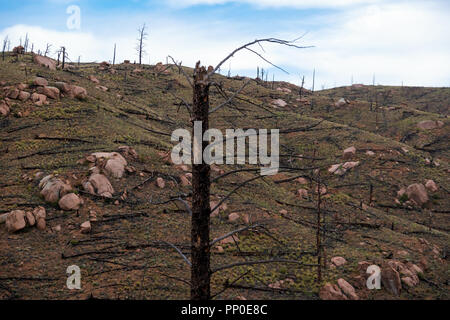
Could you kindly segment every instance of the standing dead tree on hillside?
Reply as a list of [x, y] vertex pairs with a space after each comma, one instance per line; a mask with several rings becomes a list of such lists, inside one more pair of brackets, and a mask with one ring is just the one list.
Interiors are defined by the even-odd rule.
[[145, 48], [144, 50], [145, 44], [144, 42], [147, 38], [148, 34], [146, 31], [146, 26], [144, 22], [143, 26], [138, 29], [139, 35], [137, 41], [138, 41], [136, 49], [138, 53], [139, 61], [139, 65], [143, 64], [142, 63], [142, 58], [145, 53]]
[[29, 44], [29, 40], [28, 33], [26, 33], [24, 44], [24, 50], [26, 54]]
[[65, 62], [67, 58], [68, 60], [68, 56], [66, 50], [66, 49], [63, 45], [56, 53], [57, 53], [57, 63], [58, 67], [61, 59], [62, 64], [62, 69], [66, 68], [65, 67]]
[[63, 71], [65, 67], [65, 62], [66, 58], [68, 58], [66, 50], [67, 49], [63, 46], [62, 48], [61, 46], [62, 60], [62, 67]]
[[49, 52], [52, 45], [48, 43], [46, 45], [46, 49], [44, 53], [45, 58]]
[[314, 98], [315, 82], [315, 68], [313, 71], [313, 79], [311, 92], [312, 92], [311, 100], [311, 104], [310, 106], [312, 111], [314, 107]]
[[[192, 173], [192, 181], [191, 236], [191, 300], [207, 300], [211, 298], [210, 284], [212, 272], [232, 268], [236, 266], [266, 263], [278, 263], [287, 261], [246, 261], [216, 268], [211, 271], [210, 262], [210, 250], [214, 241], [210, 243], [210, 214], [216, 210], [233, 194], [240, 188], [263, 176], [257, 176], [246, 181], [234, 189], [213, 208], [210, 207], [210, 189], [211, 185], [210, 176], [210, 165], [201, 160], [198, 164], [195, 160], [196, 154], [203, 154], [204, 149], [210, 145], [208, 141], [198, 141], [194, 139]], [[271, 65], [281, 70], [286, 71], [272, 63], [251, 47], [257, 44], [270, 43], [297, 48], [308, 48], [296, 44], [297, 39], [290, 41], [272, 38], [254, 40], [235, 49], [214, 67], [210, 66], [206, 68], [197, 61], [194, 71], [193, 80], [187, 75], [180, 65], [173, 61], [186, 78], [193, 89], [192, 106], [182, 100], [191, 114], [192, 128], [193, 134], [195, 123], [201, 121], [200, 136], [203, 137], [205, 132], [209, 129], [209, 115], [214, 112], [230, 104], [249, 82], [247, 82], [229, 98], [225, 102], [214, 108], [210, 108], [209, 92], [210, 86], [214, 84], [212, 77], [221, 67], [225, 63], [241, 50], [249, 50]]]
[[114, 44], [114, 49], [113, 58], [112, 65], [114, 66], [115, 65], [116, 51], [116, 44]]
[[2, 52], [2, 59], [4, 62], [5, 58], [5, 52], [7, 47], [8, 41], [8, 37], [7, 35], [3, 41]]
[[299, 90], [299, 96], [302, 97], [303, 89], [304, 85], [304, 81], [305, 79], [303, 74], [302, 79], [301, 86]]

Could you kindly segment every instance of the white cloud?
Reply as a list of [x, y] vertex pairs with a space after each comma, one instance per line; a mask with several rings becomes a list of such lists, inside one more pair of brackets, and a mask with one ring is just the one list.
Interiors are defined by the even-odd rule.
[[317, 44], [317, 49], [305, 53], [306, 62], [316, 66], [319, 70], [323, 81], [332, 86], [334, 81], [338, 83], [349, 83], [352, 74], [355, 82], [371, 83], [373, 73], [381, 84], [399, 84], [403, 81], [405, 85], [431, 85], [450, 86], [450, 43], [447, 32], [450, 28], [450, 14], [442, 8], [429, 3], [397, 4], [389, 4], [378, 6], [370, 6], [340, 15], [337, 23], [309, 36], [309, 40]]
[[262, 8], [271, 7], [310, 8], [333, 8], [357, 5], [362, 4], [379, 3], [385, 0], [169, 0], [168, 4], [174, 7], [186, 7], [198, 5], [214, 5], [230, 3], [247, 4]]
[[[404, 85], [450, 86], [450, 41], [447, 32], [450, 28], [450, 13], [437, 2], [425, 2], [402, 2], [368, 5], [284, 22], [280, 31], [270, 35], [286, 39], [298, 37], [298, 30], [311, 30], [301, 43], [315, 45], [315, 48], [300, 50], [272, 45], [265, 45], [263, 54], [273, 62], [290, 71], [292, 75], [286, 75], [271, 68], [270, 73], [276, 71], [276, 79], [299, 83], [300, 75], [306, 74], [307, 86], [311, 86], [312, 69], [316, 68], [316, 88], [350, 84], [351, 76], [355, 82], [371, 83], [375, 73], [377, 83], [384, 84], [400, 85], [403, 80]], [[138, 25], [140, 21], [151, 21], [147, 47], [152, 63], [164, 61], [168, 54], [192, 67], [198, 59], [205, 64], [215, 64], [234, 48], [257, 37], [244, 21], [201, 21], [175, 18], [165, 15], [157, 15], [144, 20], [134, 17], [120, 17], [112, 24], [102, 21], [102, 25], [93, 27], [91, 32], [54, 31], [35, 26], [15, 25], [0, 32], [1, 39], [7, 34], [16, 42], [27, 33], [36, 48], [44, 49], [47, 42], [53, 44], [54, 48], [65, 45], [71, 59], [75, 61], [80, 54], [82, 61], [96, 61], [111, 60], [114, 42], [118, 45], [117, 61], [137, 59], [135, 49], [136, 28], [125, 29], [131, 18]], [[232, 73], [255, 75], [256, 66], [270, 67], [248, 51], [239, 53], [223, 67], [223, 74], [231, 64]], [[148, 62], [148, 56], [143, 61]]]

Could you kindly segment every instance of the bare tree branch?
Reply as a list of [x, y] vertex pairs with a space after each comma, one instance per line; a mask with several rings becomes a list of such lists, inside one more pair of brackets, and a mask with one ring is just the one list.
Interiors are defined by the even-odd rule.
[[185, 206], [187, 212], [192, 216], [192, 211], [188, 203], [186, 202], [188, 201], [186, 201], [180, 197], [177, 199], [184, 204], [183, 205]]
[[306, 264], [296, 260], [280, 259], [273, 259], [271, 260], [266, 260], [248, 261], [233, 263], [231, 264], [218, 267], [212, 270], [211, 273], [213, 273], [238, 266], [249, 265], [261, 264], [276, 263], [289, 263], [296, 264], [301, 266], [310, 267], [315, 267], [318, 265], [314, 264]]
[[192, 108], [184, 99], [176, 95], [170, 91], [167, 91], [176, 99], [177, 99], [181, 100], [186, 107], [189, 113], [190, 114], [191, 114]]
[[276, 39], [276, 38], [257, 39], [242, 46], [234, 50], [227, 56], [212, 70], [208, 73], [207, 77], [211, 76], [213, 74], [228, 60], [232, 57], [238, 52], [251, 46], [255, 44], [259, 44], [263, 42], [275, 43], [301, 49], [304, 48], [309, 48], [314, 46], [299, 46], [295, 44], [294, 43], [302, 37], [298, 38], [291, 41], [287, 40]]
[[211, 208], [211, 212], [213, 212], [221, 206], [223, 202], [224, 202], [233, 194], [239, 189], [244, 186], [248, 183], [255, 180], [265, 177], [266, 176], [260, 175], [258, 176], [257, 176], [247, 180], [240, 184], [234, 189], [226, 196], [222, 199], [219, 202], [212, 210]]
[[[274, 64], [268, 60], [256, 51], [252, 49], [248, 48], [244, 48], [252, 52], [258, 56], [263, 60], [274, 67], [286, 73], [287, 74], [289, 74], [289, 72], [288, 72], [282, 68]], [[264, 80], [263, 78], [262, 80]], [[266, 76], [267, 78], [267, 75]]]
[[231, 102], [248, 84], [251, 81], [249, 80], [242, 85], [240, 89], [235, 92], [230, 98], [215, 108], [213, 110], [209, 111], [209, 115], [210, 114], [220, 109]]
[[251, 229], [261, 226], [262, 225], [258, 223], [249, 226], [243, 227], [239, 229], [232, 231], [210, 242], [210, 246], [212, 246], [216, 243], [233, 235], [240, 232]]
[[173, 57], [169, 55], [168, 57], [170, 58], [177, 67], [179, 71], [183, 74], [190, 85], [192, 88], [193, 86], [193, 84], [191, 79], [186, 73], [182, 67], [180, 62], [180, 64], [179, 64], [175, 61]]
[[164, 241], [161, 242], [164, 243], [172, 247], [173, 248], [179, 253], [189, 266], [191, 266], [191, 263], [187, 257], [182, 253], [180, 249], [171, 243]]
[[142, 63], [142, 57], [144, 53], [145, 55], [144, 45], [145, 47], [144, 40], [146, 40], [147, 39], [148, 33], [146, 33], [146, 27], [145, 22], [142, 27], [138, 29], [139, 34], [138, 43], [136, 49], [138, 51], [139, 61], [139, 65], [143, 64]]

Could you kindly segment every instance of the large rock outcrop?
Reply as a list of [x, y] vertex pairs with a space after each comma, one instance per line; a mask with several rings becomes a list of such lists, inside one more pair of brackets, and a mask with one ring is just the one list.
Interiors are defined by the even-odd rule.
[[34, 55], [33, 58], [34, 63], [35, 63], [50, 69], [51, 70], [56, 70], [56, 61], [50, 58], [39, 55]]

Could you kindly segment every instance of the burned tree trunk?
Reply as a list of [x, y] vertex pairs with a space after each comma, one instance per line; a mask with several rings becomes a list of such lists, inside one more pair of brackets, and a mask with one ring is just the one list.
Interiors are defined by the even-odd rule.
[[322, 280], [322, 268], [321, 264], [322, 254], [321, 232], [321, 200], [321, 188], [322, 188], [321, 184], [320, 171], [318, 173], [318, 181], [317, 190], [318, 194], [317, 207], [317, 226], [316, 237], [317, 259], [317, 263], [318, 267], [317, 272], [317, 280], [319, 284]]
[[303, 74], [301, 86], [299, 92], [300, 97], [302, 97], [302, 93], [304, 84], [304, 76]]
[[116, 44], [114, 44], [114, 48], [113, 61], [112, 65], [113, 63], [113, 67], [115, 65], [116, 51]]
[[144, 41], [147, 39], [146, 26], [144, 23], [142, 27], [138, 29], [139, 33], [138, 43], [137, 48], [139, 60], [139, 65], [143, 64], [142, 63], [142, 58], [145, 52], [144, 49], [144, 45], [145, 47]]
[[313, 78], [312, 89], [311, 104], [310, 106], [311, 108], [312, 111], [314, 107], [314, 98], [315, 82], [315, 68], [313, 71]]
[[62, 70], [64, 70], [65, 66], [66, 51], [64, 46], [63, 48], [62, 46]]
[[8, 42], [8, 36], [6, 36], [3, 42], [2, 55], [2, 59], [4, 62], [5, 58], [5, 52]]
[[204, 162], [201, 156], [208, 143], [202, 139], [204, 133], [209, 127], [208, 115], [209, 111], [209, 82], [207, 78], [207, 70], [197, 62], [194, 72], [193, 97], [193, 129], [196, 121], [201, 121], [202, 136], [199, 142], [194, 135], [193, 152], [192, 179], [192, 187], [193, 191], [192, 202], [191, 237], [191, 300], [206, 300], [210, 299], [210, 279], [211, 275], [210, 264], [210, 210], [210, 166]]

